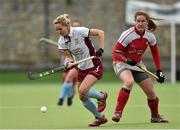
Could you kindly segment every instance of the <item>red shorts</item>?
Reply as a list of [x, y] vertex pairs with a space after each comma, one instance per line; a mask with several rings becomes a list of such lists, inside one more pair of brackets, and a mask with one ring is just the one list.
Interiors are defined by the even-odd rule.
[[101, 64], [97, 66], [86, 70], [82, 70], [78, 69], [78, 81], [81, 82], [82, 82], [87, 75], [90, 74], [94, 76], [99, 80], [102, 78], [103, 74], [103, 65]]

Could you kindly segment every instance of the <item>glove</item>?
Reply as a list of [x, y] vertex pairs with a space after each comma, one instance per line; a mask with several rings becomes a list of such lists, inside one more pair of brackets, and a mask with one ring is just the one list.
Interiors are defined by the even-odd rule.
[[160, 70], [157, 70], [156, 72], [156, 76], [157, 75], [159, 79], [156, 80], [160, 83], [164, 83], [165, 77], [164, 73]]
[[103, 55], [101, 54], [105, 51], [101, 48], [99, 48], [98, 51], [95, 52], [95, 56], [100, 57]]
[[127, 59], [126, 63], [132, 66], [134, 66], [138, 63], [132, 59], [128, 58]]

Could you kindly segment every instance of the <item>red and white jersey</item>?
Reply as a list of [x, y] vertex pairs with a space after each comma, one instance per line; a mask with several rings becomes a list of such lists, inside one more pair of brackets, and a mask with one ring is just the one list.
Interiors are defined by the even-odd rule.
[[[153, 33], [147, 30], [146, 29], [143, 35], [141, 35], [139, 34], [135, 27], [131, 27], [131, 28], [123, 32], [118, 40], [117, 44], [121, 44], [123, 46], [123, 50], [120, 51], [122, 51], [130, 58], [136, 61], [137, 62], [141, 61], [141, 58], [143, 54], [148, 46], [148, 45], [153, 46], [156, 44], [156, 38]], [[114, 61], [118, 60], [115, 57], [114, 56]]]
[[121, 61], [125, 62], [128, 60], [121, 54], [116, 53], [116, 50], [120, 50], [121, 51], [128, 57], [136, 61], [136, 62], [140, 62], [143, 54], [149, 45], [153, 58], [157, 70], [160, 69], [161, 69], [160, 56], [159, 49], [156, 43], [156, 38], [153, 33], [147, 30], [145, 30], [144, 34], [140, 34], [135, 27], [133, 27], [129, 29], [125, 31], [124, 31], [118, 40], [113, 50], [113, 61], [116, 62]]
[[[91, 56], [93, 56], [95, 54], [95, 50], [94, 46], [89, 39], [89, 29], [85, 27], [70, 27], [70, 32], [68, 37], [66, 37], [60, 36], [59, 40], [58, 41], [58, 49], [66, 49], [70, 50], [70, 51], [74, 57], [76, 62], [77, 61]], [[99, 58], [94, 58], [96, 59], [89, 60], [85, 62], [79, 64], [78, 67], [81, 70], [85, 70], [91, 68], [100, 64], [101, 62]]]

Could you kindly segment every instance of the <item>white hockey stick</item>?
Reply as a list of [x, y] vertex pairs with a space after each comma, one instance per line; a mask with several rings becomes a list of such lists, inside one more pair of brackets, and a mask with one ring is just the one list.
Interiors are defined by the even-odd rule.
[[[135, 65], [142, 70], [144, 72], [156, 79], [159, 79], [159, 77], [150, 71], [143, 67], [137, 64]], [[122, 51], [118, 50], [117, 50], [114, 52], [122, 54], [124, 57], [128, 58]]]
[[[54, 74], [55, 73], [66, 69], [66, 67], [67, 66], [64, 65], [54, 68], [51, 69], [46, 71], [35, 74], [34, 75], [31, 71], [29, 72], [28, 73], [28, 78], [31, 80], [36, 80], [43, 77], [47, 76], [51, 74]], [[72, 64], [72, 65], [76, 65], [81, 63], [92, 59], [96, 57], [94, 56], [89, 57], [78, 61], [77, 61], [73, 63]]]
[[42, 39], [41, 37], [39, 41], [42, 43], [48, 43], [53, 45], [58, 46], [58, 43], [52, 40], [42, 37]]

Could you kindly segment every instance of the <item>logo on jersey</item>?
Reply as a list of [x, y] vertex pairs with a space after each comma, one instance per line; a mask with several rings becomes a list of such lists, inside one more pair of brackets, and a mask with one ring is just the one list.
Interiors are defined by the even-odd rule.
[[82, 49], [81, 48], [77, 48], [77, 49], [72, 50], [73, 54], [76, 55], [82, 55], [83, 53]]
[[66, 45], [71, 42], [71, 38], [68, 36], [66, 37], [64, 37], [65, 45]]
[[144, 50], [140, 49], [138, 51], [137, 49], [137, 54], [140, 55], [142, 55], [144, 52]]
[[73, 39], [75, 40], [75, 44], [80, 44], [79, 40], [78, 39], [78, 38]]
[[132, 50], [127, 51], [129, 52], [127, 53], [132, 54], [142, 55], [144, 52], [144, 50], [142, 49], [134, 50], [136, 49]]

